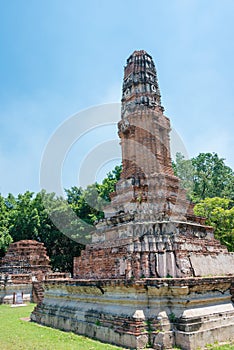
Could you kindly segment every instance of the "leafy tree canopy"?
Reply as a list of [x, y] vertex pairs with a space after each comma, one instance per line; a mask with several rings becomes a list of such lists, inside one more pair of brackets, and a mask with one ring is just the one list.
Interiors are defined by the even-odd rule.
[[0, 195], [0, 257], [4, 255], [10, 243], [13, 241], [11, 236], [9, 232], [9, 211], [6, 200]]
[[175, 173], [181, 180], [181, 184], [187, 191], [188, 197], [195, 203], [206, 198], [219, 197], [230, 198], [228, 199], [234, 200], [234, 173], [232, 169], [224, 164], [224, 158], [219, 158], [216, 153], [200, 153], [197, 157], [187, 160], [180, 154], [176, 154], [176, 161], [173, 165]]
[[202, 216], [207, 218], [206, 223], [211, 226], [215, 227], [215, 237], [221, 241], [221, 243], [227, 246], [229, 251], [234, 251], [234, 208], [230, 199], [217, 197], [207, 198], [201, 201], [195, 205], [194, 211], [195, 215]]
[[219, 158], [216, 153], [202, 153], [190, 160], [186, 160], [181, 154], [177, 154], [176, 161], [173, 165], [175, 174], [181, 179], [181, 186], [187, 190], [188, 198], [196, 203], [194, 210], [195, 215], [202, 216], [207, 218], [206, 223], [214, 227], [215, 229], [215, 237], [220, 240], [222, 244], [226, 245], [230, 251], [234, 251], [234, 173], [232, 169], [224, 164], [224, 158]]

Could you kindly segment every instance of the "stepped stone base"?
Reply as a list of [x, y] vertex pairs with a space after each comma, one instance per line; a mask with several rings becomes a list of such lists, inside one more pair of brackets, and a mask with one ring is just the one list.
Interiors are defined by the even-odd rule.
[[43, 302], [37, 305], [31, 316], [31, 320], [41, 324], [84, 335], [127, 348], [136, 349], [143, 349], [149, 346], [155, 349], [169, 349], [175, 345], [187, 350], [194, 350], [216, 341], [226, 341], [233, 338], [234, 330], [234, 310], [231, 293], [234, 277], [213, 277], [211, 278], [200, 278], [144, 279], [136, 281], [113, 280], [92, 280], [48, 281], [44, 283], [45, 294]]
[[191, 350], [195, 349], [202, 348], [207, 344], [211, 344], [217, 342], [221, 342], [225, 339], [226, 340], [233, 340], [234, 315], [233, 305], [229, 304], [222, 304], [224, 305], [213, 306], [202, 308], [195, 310], [188, 310], [184, 312], [177, 326], [178, 331], [175, 334], [175, 340], [176, 344], [180, 344], [181, 349], [182, 348]]

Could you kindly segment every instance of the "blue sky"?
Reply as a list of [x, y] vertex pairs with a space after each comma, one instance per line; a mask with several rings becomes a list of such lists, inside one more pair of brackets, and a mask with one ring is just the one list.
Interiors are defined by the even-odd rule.
[[[127, 57], [136, 49], [144, 49], [152, 55], [156, 65], [165, 113], [182, 139], [190, 156], [196, 156], [200, 152], [216, 152], [226, 160], [226, 164], [234, 168], [233, 138], [234, 110], [233, 96], [234, 86], [234, 2], [230, 0], [164, 0], [149, 0], [145, 2], [136, 0], [114, 1], [42, 0], [38, 1], [14, 0], [7, 1], [1, 0], [0, 5], [0, 192], [5, 196], [10, 192], [16, 195], [27, 190], [40, 191], [39, 177], [42, 154], [51, 136], [59, 125], [70, 116], [81, 110], [104, 103], [120, 101], [123, 70]], [[65, 188], [76, 184], [79, 160], [74, 163], [67, 161], [63, 179]], [[116, 133], [113, 125], [113, 130], [104, 132], [104, 138]], [[89, 139], [83, 143], [84, 151]], [[71, 159], [75, 160], [75, 153]]]

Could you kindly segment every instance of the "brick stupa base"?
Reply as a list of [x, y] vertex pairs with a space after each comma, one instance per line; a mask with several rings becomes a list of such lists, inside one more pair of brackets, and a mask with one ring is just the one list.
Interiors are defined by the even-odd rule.
[[[234, 283], [233, 270], [229, 267], [234, 265], [234, 255], [227, 252], [213, 236], [211, 228], [205, 230], [205, 226], [191, 223], [177, 223], [177, 233], [172, 234], [166, 233], [168, 227], [175, 228], [175, 223], [168, 221], [153, 226], [164, 225], [164, 231], [159, 234], [148, 233], [140, 237], [120, 239], [91, 244], [83, 251], [81, 257], [75, 258], [74, 263], [74, 274], [80, 279], [71, 279], [68, 283], [52, 281], [45, 283], [45, 297], [42, 303], [38, 305], [31, 316], [32, 321], [49, 326], [73, 332], [131, 349], [143, 349], [148, 346], [157, 349], [170, 349], [175, 345], [187, 350], [196, 350], [199, 346], [203, 349], [206, 344], [232, 339], [234, 332], [234, 314], [233, 299]], [[123, 228], [119, 224], [118, 228], [123, 232]], [[187, 230], [181, 230], [186, 226]], [[119, 230], [115, 229], [115, 235]], [[220, 277], [214, 276], [220, 273]]]

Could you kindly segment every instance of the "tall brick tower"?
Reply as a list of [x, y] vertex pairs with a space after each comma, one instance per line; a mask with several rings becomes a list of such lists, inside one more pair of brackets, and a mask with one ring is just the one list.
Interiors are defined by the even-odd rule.
[[111, 203], [104, 209], [105, 218], [96, 225], [96, 229], [92, 234], [92, 244], [87, 245], [81, 256], [74, 259], [74, 275], [80, 278], [120, 278], [163, 277], [169, 276], [178, 277], [194, 276], [198, 264], [200, 274], [207, 273], [198, 261], [197, 255], [212, 254], [215, 258], [221, 253], [227, 254], [227, 249], [223, 247], [214, 239], [213, 228], [204, 225], [205, 219], [193, 216], [192, 206], [186, 198], [186, 191], [181, 188], [179, 179], [173, 173], [170, 154], [170, 121], [163, 113], [160, 94], [155, 66], [151, 56], [142, 50], [136, 51], [128, 58], [124, 73], [121, 119], [118, 125], [118, 130], [121, 141], [123, 165], [121, 178], [116, 185], [116, 191], [111, 194]]

